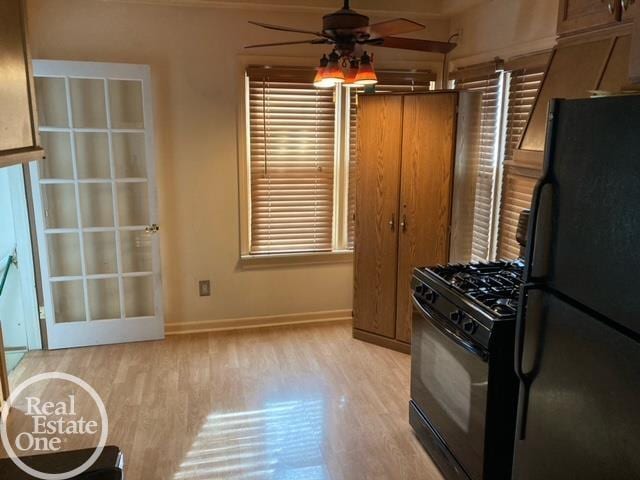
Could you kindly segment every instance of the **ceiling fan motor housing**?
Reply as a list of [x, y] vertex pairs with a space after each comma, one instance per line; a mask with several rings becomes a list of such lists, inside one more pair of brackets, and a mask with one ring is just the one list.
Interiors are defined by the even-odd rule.
[[358, 13], [348, 8], [323, 16], [323, 32], [337, 36], [351, 36], [361, 34], [368, 35], [367, 28], [369, 25], [369, 17]]

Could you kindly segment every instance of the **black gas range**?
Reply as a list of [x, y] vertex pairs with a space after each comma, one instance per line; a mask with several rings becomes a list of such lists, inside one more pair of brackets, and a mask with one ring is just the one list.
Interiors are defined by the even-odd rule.
[[513, 369], [515, 325], [524, 265], [522, 261], [440, 266], [414, 269], [413, 281], [412, 359], [410, 421], [419, 438], [447, 479], [466, 480], [510, 480], [517, 404], [517, 379]]

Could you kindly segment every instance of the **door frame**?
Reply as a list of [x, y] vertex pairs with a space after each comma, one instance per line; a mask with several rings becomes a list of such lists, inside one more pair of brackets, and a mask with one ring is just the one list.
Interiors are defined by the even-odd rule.
[[[43, 229], [45, 224], [42, 209], [42, 199], [39, 182], [38, 162], [31, 162], [29, 166], [39, 253], [48, 345], [49, 349], [76, 347], [127, 342], [164, 339], [163, 291], [162, 287], [160, 245], [159, 237], [155, 236], [151, 242], [154, 317], [133, 317], [126, 319], [122, 310], [120, 319], [92, 321], [93, 330], [97, 335], [87, 331], [77, 333], [74, 328], [79, 322], [55, 323], [55, 311], [49, 281], [48, 247], [45, 233]], [[149, 224], [159, 224], [155, 164], [156, 159], [155, 148], [150, 65], [52, 60], [33, 60], [34, 77], [51, 77], [141, 81], [142, 104], [144, 122], [145, 150], [147, 173], [148, 210]], [[116, 331], [118, 327], [125, 327], [124, 322], [132, 322], [126, 325], [126, 331]], [[70, 339], [62, 343], [56, 340], [55, 336]], [[109, 340], [102, 342], [96, 337], [109, 336]], [[105, 100], [109, 109], [109, 98], [106, 93]], [[54, 328], [60, 332], [56, 335], [51, 334]], [[109, 123], [106, 130], [113, 131]], [[69, 129], [73, 131], [74, 127], [70, 124]], [[112, 153], [109, 160], [113, 162]], [[124, 299], [120, 298], [123, 306]]]
[[23, 309], [27, 340], [26, 346], [29, 351], [42, 349], [43, 344], [41, 334], [35, 270], [35, 259], [32, 241], [30, 216], [27, 201], [27, 192], [24, 173], [22, 165], [16, 165], [8, 169], [9, 187], [12, 209], [18, 266], [18, 271], [20, 280]]

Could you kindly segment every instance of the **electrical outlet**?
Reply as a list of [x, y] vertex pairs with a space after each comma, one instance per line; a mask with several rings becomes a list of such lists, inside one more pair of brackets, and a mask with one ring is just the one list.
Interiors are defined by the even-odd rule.
[[208, 280], [201, 280], [203, 281], [199, 281], [199, 295], [202, 296], [210, 296], [211, 294], [211, 290], [210, 281]]

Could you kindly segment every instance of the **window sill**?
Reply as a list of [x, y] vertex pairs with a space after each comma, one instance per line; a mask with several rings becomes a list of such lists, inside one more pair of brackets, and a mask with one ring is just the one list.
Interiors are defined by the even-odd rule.
[[353, 250], [345, 250], [343, 251], [321, 252], [264, 254], [258, 255], [245, 254], [241, 255], [239, 262], [239, 266], [244, 269], [278, 267], [287, 267], [301, 265], [309, 265], [330, 264], [349, 263], [353, 262]]

